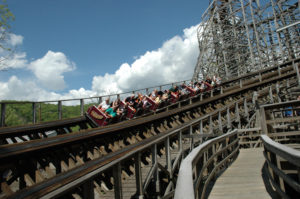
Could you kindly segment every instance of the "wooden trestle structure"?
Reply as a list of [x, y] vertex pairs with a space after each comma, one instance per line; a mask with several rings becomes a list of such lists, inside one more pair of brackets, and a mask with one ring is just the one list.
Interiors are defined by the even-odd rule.
[[[112, 198], [178, 198], [205, 198], [223, 194], [212, 186], [216, 179], [216, 188], [224, 186], [238, 186], [221, 179], [234, 169], [237, 173], [236, 165], [248, 150], [260, 154], [264, 161], [263, 166], [259, 164], [260, 171], [256, 171], [257, 176], [262, 175], [265, 189], [271, 197], [292, 198], [300, 195], [300, 152], [290, 147], [298, 143], [300, 135], [299, 113], [300, 101], [289, 101], [291, 88], [300, 86], [299, 66], [300, 66], [299, 0], [272, 0], [268, 1], [252, 0], [212, 0], [202, 19], [198, 34], [200, 53], [193, 80], [200, 80], [203, 76], [218, 73], [223, 79], [221, 86], [212, 90], [192, 96], [142, 116], [103, 127], [97, 127], [84, 116], [85, 104], [90, 100], [101, 101], [102, 97], [74, 99], [80, 106], [78, 118], [63, 119], [63, 104], [71, 101], [29, 102], [32, 109], [32, 123], [18, 126], [5, 127], [8, 108], [14, 102], [1, 102], [0, 137], [0, 198], [73, 198], [77, 199]], [[58, 121], [42, 122], [42, 103], [57, 103]], [[157, 86], [160, 91], [174, 84]], [[151, 87], [143, 90], [143, 94], [148, 94]], [[113, 96], [119, 99], [125, 93]], [[256, 185], [263, 189], [262, 183]], [[257, 147], [265, 147], [263, 151]], [[226, 183], [220, 186], [219, 182]]]

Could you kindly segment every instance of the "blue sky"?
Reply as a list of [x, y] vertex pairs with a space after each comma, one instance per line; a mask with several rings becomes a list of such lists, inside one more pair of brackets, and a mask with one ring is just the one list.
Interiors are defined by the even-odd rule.
[[[129, 67], [133, 67], [133, 63], [150, 52], [156, 52], [172, 39], [181, 42], [187, 37], [183, 31], [199, 24], [202, 14], [208, 6], [209, 1], [191, 0], [186, 1], [178, 0], [155, 0], [151, 1], [139, 0], [120, 0], [116, 1], [100, 0], [88, 0], [84, 1], [74, 0], [28, 0], [24, 1], [16, 0], [8, 0], [8, 5], [16, 18], [12, 25], [12, 33], [21, 36], [22, 40], [16, 48], [18, 52], [26, 54], [25, 67], [21, 67], [5, 72], [0, 72], [0, 87], [9, 81], [13, 75], [20, 81], [30, 81], [44, 91], [57, 93], [59, 97], [65, 93], [82, 88], [91, 91], [95, 91], [95, 76], [106, 81], [110, 76], [105, 77], [105, 73], [112, 75], [116, 73], [124, 63], [128, 63]], [[67, 66], [55, 75], [62, 76], [65, 85], [63, 89], [49, 88], [38, 81], [42, 81], [38, 67], [46, 61], [38, 60], [44, 58], [48, 60], [55, 56], [59, 64], [61, 58], [65, 60]], [[180, 48], [175, 44], [169, 48]], [[120, 92], [125, 88], [115, 88]], [[176, 40], [176, 36], [180, 37], [182, 41]], [[174, 65], [168, 61], [169, 66]], [[169, 79], [169, 82], [177, 80]]]

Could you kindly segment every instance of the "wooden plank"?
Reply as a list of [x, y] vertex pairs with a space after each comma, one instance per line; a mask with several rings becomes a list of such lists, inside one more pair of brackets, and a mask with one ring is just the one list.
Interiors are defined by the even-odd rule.
[[231, 166], [217, 179], [215, 184], [209, 197], [210, 199], [237, 198], [243, 198], [264, 199], [271, 198], [265, 189], [265, 187], [261, 175], [261, 171], [263, 164], [265, 160], [263, 154], [263, 148], [256, 148], [254, 149], [240, 149], [240, 153], [239, 156]]

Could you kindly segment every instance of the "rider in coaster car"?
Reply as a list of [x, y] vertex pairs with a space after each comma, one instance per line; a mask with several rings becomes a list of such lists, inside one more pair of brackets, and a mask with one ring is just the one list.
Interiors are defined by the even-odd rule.
[[103, 111], [104, 111], [109, 108], [110, 108], [110, 98], [108, 97], [109, 98], [105, 98], [107, 99], [98, 105], [98, 109], [102, 110]]

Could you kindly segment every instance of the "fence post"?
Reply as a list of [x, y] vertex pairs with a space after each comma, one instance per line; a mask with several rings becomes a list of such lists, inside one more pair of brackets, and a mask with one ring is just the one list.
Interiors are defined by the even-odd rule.
[[266, 122], [265, 110], [264, 107], [261, 107], [259, 113], [260, 111], [261, 121], [261, 126], [262, 134], [268, 134], [268, 132]]
[[80, 113], [82, 117], [84, 114], [84, 99], [80, 99]]
[[181, 129], [178, 133], [178, 139], [179, 147], [179, 151], [182, 151], [183, 147], [182, 138], [182, 131]]
[[276, 92], [278, 100], [278, 102], [281, 102], [281, 99], [279, 95], [280, 93], [280, 87], [277, 81], [276, 86]]
[[210, 115], [209, 120], [209, 133], [213, 133], [213, 122], [212, 115]]
[[62, 118], [62, 101], [58, 101], [58, 119], [61, 120]]
[[135, 170], [136, 184], [137, 194], [138, 198], [142, 199], [143, 197], [143, 187], [142, 180], [141, 163], [141, 153], [140, 152], [136, 153], [134, 160], [135, 158]]
[[221, 111], [219, 111], [218, 117], [218, 121], [219, 129], [222, 133], [223, 132], [222, 121]]
[[94, 199], [94, 187], [93, 180], [89, 180], [83, 184], [83, 198]]
[[272, 86], [270, 86], [269, 89], [270, 102], [273, 103], [274, 103], [273, 93], [272, 90]]
[[[199, 133], [202, 134], [203, 134], [203, 120], [200, 120], [199, 127]], [[200, 138], [200, 143], [204, 142], [203, 141], [203, 137]]]
[[238, 128], [241, 129], [241, 124], [239, 110], [239, 106], [237, 102], [236, 103], [235, 110], [236, 122], [238, 122]]
[[227, 128], [230, 129], [231, 129], [232, 125], [231, 127], [231, 120], [229, 107], [227, 107]]
[[190, 130], [189, 135], [191, 136], [190, 139], [190, 150], [193, 150], [194, 148], [194, 143], [193, 130], [192, 126], [191, 124], [190, 128], [189, 132]]
[[42, 104], [40, 101], [39, 106], [39, 122], [43, 121], [42, 120]]
[[294, 61], [293, 62], [293, 66], [296, 71], [297, 74], [298, 86], [300, 86], [300, 78], [299, 69], [297, 65], [296, 65]]
[[36, 102], [33, 102], [32, 105], [32, 116], [33, 120], [32, 121], [34, 125], [36, 122]]
[[6, 108], [6, 104], [5, 103], [1, 103], [1, 127], [4, 127], [5, 126], [5, 122]]
[[172, 165], [171, 160], [170, 145], [170, 139], [168, 136], [165, 140], [165, 146], [166, 156], [166, 160], [167, 170], [168, 170], [170, 174], [170, 178], [172, 179], [173, 178], [172, 173]]
[[262, 80], [262, 76], [260, 71], [259, 73], [259, 80], [261, 83]]
[[155, 184], [156, 194], [157, 192], [159, 196], [160, 194], [160, 187], [159, 172], [158, 168], [157, 153], [157, 144], [154, 144], [152, 147], [152, 163], [153, 167], [155, 164], [156, 168], [154, 174], [154, 178]]
[[249, 121], [249, 113], [247, 104], [247, 100], [245, 97], [244, 102], [244, 108], [245, 114], [247, 118], [247, 121]]
[[121, 199], [123, 198], [122, 189], [121, 171], [121, 166], [120, 162], [115, 165], [114, 164], [113, 171], [114, 187], [115, 199]]

